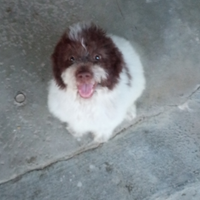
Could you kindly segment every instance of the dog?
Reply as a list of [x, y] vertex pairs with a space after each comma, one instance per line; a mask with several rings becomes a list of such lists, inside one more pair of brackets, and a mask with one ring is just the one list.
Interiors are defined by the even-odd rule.
[[68, 28], [57, 44], [51, 57], [53, 70], [53, 78], [50, 82], [48, 90], [48, 107], [50, 112], [61, 121], [68, 124], [67, 129], [72, 135], [79, 138], [89, 132], [94, 135], [94, 141], [100, 143], [108, 141], [111, 138], [116, 127], [122, 123], [124, 119], [133, 120], [136, 116], [136, 109], [135, 102], [141, 95], [145, 87], [145, 79], [142, 65], [139, 56], [130, 43], [125, 39], [111, 34], [107, 34], [104, 30], [92, 23], [77, 23]]

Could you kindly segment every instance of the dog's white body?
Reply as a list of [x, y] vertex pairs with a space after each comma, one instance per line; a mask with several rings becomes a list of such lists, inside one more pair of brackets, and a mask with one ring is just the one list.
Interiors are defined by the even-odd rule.
[[[116, 86], [111, 90], [107, 89], [106, 87], [99, 90], [97, 89], [92, 97], [88, 99], [84, 99], [77, 95], [77, 91], [73, 87], [69, 87], [66, 89], [60, 89], [54, 80], [50, 81], [48, 100], [48, 106], [51, 113], [62, 121], [68, 123], [68, 129], [75, 137], [80, 137], [89, 132], [93, 132], [95, 141], [100, 142], [105, 142], [111, 137], [114, 130], [127, 116], [130, 119], [134, 119], [136, 115], [135, 101], [139, 98], [143, 91], [145, 87], [145, 80], [142, 65], [139, 57], [129, 42], [126, 40], [117, 36], [111, 35], [107, 35], [110, 37], [121, 53], [125, 62], [126, 66], [129, 71], [129, 73], [132, 78], [128, 80], [127, 72], [124, 67], [120, 75], [120, 79]], [[65, 78], [65, 72], [62, 77]], [[73, 83], [73, 77], [68, 77], [71, 78]]]

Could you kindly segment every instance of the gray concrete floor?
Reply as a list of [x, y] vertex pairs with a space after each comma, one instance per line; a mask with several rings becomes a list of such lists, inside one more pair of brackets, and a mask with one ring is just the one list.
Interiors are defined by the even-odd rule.
[[[108, 1], [86, 0], [29, 1], [21, 0], [0, 0], [0, 103], [0, 200], [7, 200], [66, 200], [119, 200], [200, 200], [200, 70], [200, 2], [192, 0], [112, 0]], [[51, 69], [50, 56], [58, 39], [67, 26], [75, 22], [91, 20], [105, 29], [109, 32], [122, 36], [132, 41], [141, 56], [147, 82], [147, 87], [143, 95], [138, 102], [138, 118], [131, 123], [123, 123], [117, 131], [117, 136], [104, 145], [98, 147], [89, 145], [91, 138], [83, 138], [80, 142], [76, 140], [66, 132], [64, 125], [50, 115], [47, 108], [47, 86], [51, 76]], [[23, 103], [16, 103], [15, 97], [22, 93], [26, 98]]]

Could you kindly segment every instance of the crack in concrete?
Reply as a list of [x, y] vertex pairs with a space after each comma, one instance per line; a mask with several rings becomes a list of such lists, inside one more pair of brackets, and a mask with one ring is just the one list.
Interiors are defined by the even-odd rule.
[[185, 100], [181, 101], [183, 102], [179, 104], [167, 105], [170, 107], [179, 107], [187, 103], [192, 97], [193, 96], [200, 90], [200, 85], [198, 85], [197, 84], [196, 89], [193, 90], [190, 95], [188, 95], [185, 99]]
[[[50, 162], [46, 163], [46, 164], [30, 170], [28, 170], [23, 173], [9, 179], [4, 181], [0, 182], [0, 186], [7, 183], [12, 181], [14, 182], [18, 181], [25, 175], [30, 173], [34, 171], [38, 171], [43, 170], [59, 162], [66, 161], [74, 157], [83, 153], [97, 148], [103, 145], [103, 143], [98, 143], [92, 142], [85, 146], [84, 146], [73, 152], [67, 155], [60, 158], [58, 158]], [[121, 133], [122, 133], [126, 130], [132, 127], [133, 126], [137, 126], [135, 125], [140, 124], [145, 121], [154, 117], [156, 117], [160, 115], [165, 113], [165, 111], [163, 111], [150, 116], [144, 116], [140, 117], [137, 121], [129, 126], [123, 128], [119, 131], [115, 133], [112, 137], [113, 138], [114, 138]]]
[[0, 181], [0, 186], [7, 183], [12, 181], [15, 182], [19, 180], [25, 175], [30, 173], [34, 171], [38, 171], [43, 170], [59, 162], [66, 161], [82, 153], [95, 149], [103, 144], [99, 143], [96, 143], [92, 142], [90, 143], [86, 146], [84, 146], [75, 151], [60, 158], [58, 158], [52, 161], [40, 166], [30, 170], [30, 169], [21, 174], [18, 175], [7, 180], [5, 180], [1, 182]]
[[114, 134], [112, 138], [114, 138], [118, 136], [118, 135], [122, 135], [123, 133], [124, 132], [130, 128], [134, 126], [138, 126], [137, 125], [142, 123], [152, 118], [156, 117], [165, 113], [167, 111], [165, 110], [163, 111], [162, 111], [150, 116], [141, 116], [136, 122], [125, 127], [120, 130]]
[[200, 90], [200, 84], [198, 85], [197, 85], [195, 90], [188, 96], [186, 102], [195, 94], [199, 91], [197, 90]]
[[[114, 138], [118, 135], [130, 128], [139, 124], [143, 123], [145, 121], [150, 119], [161, 115], [166, 113], [167, 112], [174, 110], [172, 109], [176, 109], [179, 108], [180, 110], [180, 105], [177, 104], [173, 104], [175, 105], [168, 105], [164, 106], [164, 110], [152, 115], [148, 116], [141, 116], [135, 123], [131, 124], [128, 126], [123, 128], [118, 132], [114, 134], [112, 138]], [[192, 96], [194, 96], [198, 91], [199, 89], [200, 91], [200, 85], [197, 85], [196, 89], [194, 89], [194, 90], [188, 97], [187, 96], [185, 101], [184, 99], [184, 101], [181, 105], [188, 103], [187, 102], [188, 100], [192, 98]], [[171, 107], [171, 109], [168, 108]]]
[[116, 1], [118, 9], [119, 10], [122, 17], [124, 20], [124, 16], [121, 9], [117, 0]]
[[[75, 151], [60, 158], [59, 158], [47, 163], [44, 165], [37, 168], [32, 169], [25, 172], [7, 180], [0, 182], [0, 186], [7, 183], [12, 181], [16, 181], [20, 180], [23, 176], [30, 173], [34, 171], [39, 171], [52, 166], [53, 165], [59, 162], [66, 161], [76, 156], [88, 151], [98, 148], [98, 147], [103, 145], [103, 143], [98, 143], [92, 142], [85, 146], [84, 146]], [[114, 138], [119, 135], [120, 135], [128, 129], [132, 127], [142, 123], [152, 118], [157, 117], [168, 112], [178, 108], [181, 105], [176, 105], [176, 104], [174, 105], [169, 105], [165, 106], [164, 110], [152, 115], [148, 116], [141, 116], [135, 123], [131, 124], [126, 127], [123, 128], [114, 134], [112, 138]], [[187, 97], [183, 104], [185, 103], [200, 90], [200, 85], [197, 85], [196, 89]], [[171, 107], [171, 109], [168, 108]]]
[[191, 111], [193, 110], [189, 107], [188, 101], [189, 103], [189, 99], [190, 101], [191, 99], [200, 89], [200, 85], [197, 85], [195, 90], [194, 88], [194, 91], [189, 95], [188, 96], [184, 102], [182, 104], [178, 105], [177, 105], [180, 110], [184, 110]]

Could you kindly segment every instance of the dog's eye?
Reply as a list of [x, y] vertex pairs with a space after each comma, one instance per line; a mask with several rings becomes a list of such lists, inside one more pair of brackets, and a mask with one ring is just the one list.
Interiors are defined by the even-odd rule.
[[101, 57], [100, 55], [96, 55], [95, 58], [96, 61], [98, 61], [102, 58]]
[[71, 63], [72, 62], [76, 61], [75, 60], [75, 59], [72, 55], [70, 58]]

